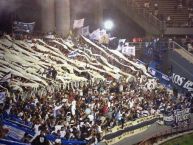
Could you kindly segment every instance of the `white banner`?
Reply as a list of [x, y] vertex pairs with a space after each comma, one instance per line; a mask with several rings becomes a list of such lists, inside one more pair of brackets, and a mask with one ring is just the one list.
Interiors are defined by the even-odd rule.
[[178, 124], [179, 123], [185, 121], [189, 121], [190, 117], [190, 108], [186, 108], [182, 110], [175, 110], [171, 112], [170, 111], [170, 115], [164, 115], [163, 120], [164, 121], [166, 125], [174, 125], [175, 122], [177, 126]]
[[118, 46], [116, 50], [118, 51], [122, 51], [123, 48], [125, 43], [126, 39], [119, 39], [119, 41]]
[[167, 122], [171, 122], [175, 121], [175, 116], [171, 115], [172, 116], [165, 116], [164, 115], [163, 120]]
[[91, 40], [99, 40], [100, 36], [100, 29], [97, 29], [95, 30], [91, 33], [89, 37], [90, 37]]
[[190, 108], [185, 108], [187, 109], [179, 110], [174, 110], [174, 114], [176, 117], [176, 122], [179, 122], [188, 120], [190, 117]]
[[35, 25], [35, 22], [29, 23], [27, 23], [15, 21], [13, 24], [13, 30], [16, 32], [21, 32], [32, 33], [34, 29]]
[[99, 30], [101, 29], [97, 29], [95, 30], [90, 34], [90, 38], [91, 40], [95, 40], [99, 41], [100, 44], [108, 44], [110, 40], [109, 39], [109, 35], [107, 34], [105, 29]]
[[119, 44], [122, 43], [124, 44], [126, 40], [127, 39], [119, 39]]
[[127, 44], [123, 47], [122, 48], [122, 53], [128, 56], [135, 56], [135, 46], [129, 46], [128, 43], [124, 43]]
[[77, 29], [76, 28], [78, 29], [83, 27], [84, 25], [84, 19], [79, 19], [81, 20], [74, 20], [73, 29]]

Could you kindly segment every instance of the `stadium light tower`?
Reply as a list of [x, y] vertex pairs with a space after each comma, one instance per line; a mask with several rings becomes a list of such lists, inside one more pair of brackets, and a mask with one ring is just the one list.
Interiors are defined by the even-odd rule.
[[111, 29], [115, 26], [114, 25], [113, 21], [109, 20], [106, 20], [104, 23], [104, 28], [107, 30], [113, 30]]

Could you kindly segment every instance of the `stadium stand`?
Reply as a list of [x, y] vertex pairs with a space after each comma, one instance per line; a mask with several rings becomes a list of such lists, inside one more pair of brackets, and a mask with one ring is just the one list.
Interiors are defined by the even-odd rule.
[[[7, 130], [8, 133], [5, 133], [2, 138], [16, 142], [36, 144], [49, 144], [49, 142], [56, 144], [94, 144], [105, 140], [110, 143], [115, 138], [134, 130], [140, 130], [158, 120], [159, 115], [163, 115], [176, 109], [184, 109], [192, 107], [192, 99], [191, 95], [177, 95], [172, 93], [149, 74], [145, 65], [132, 58], [128, 58], [119, 52], [97, 44], [82, 36], [78, 39], [70, 37], [67, 39], [58, 38], [48, 39], [35, 38], [26, 40], [16, 40], [6, 34], [0, 41], [1, 61], [0, 67], [1, 83], [4, 89], [1, 96], [4, 103], [1, 109], [3, 113], [1, 117], [2, 130]], [[153, 69], [152, 74], [156, 75]], [[188, 119], [184, 121], [188, 124]], [[178, 124], [173, 123], [174, 126]]]
[[145, 9], [158, 18], [162, 21], [166, 21], [168, 27], [190, 27], [192, 26], [191, 21], [192, 17], [191, 16], [192, 11], [190, 8], [192, 4], [192, 1], [189, 1], [189, 4], [185, 4], [181, 2], [177, 2], [176, 0], [164, 0], [160, 1], [154, 0], [149, 0], [145, 1], [141, 0], [135, 0], [137, 1], [132, 1], [134, 2], [139, 6], [138, 9]]

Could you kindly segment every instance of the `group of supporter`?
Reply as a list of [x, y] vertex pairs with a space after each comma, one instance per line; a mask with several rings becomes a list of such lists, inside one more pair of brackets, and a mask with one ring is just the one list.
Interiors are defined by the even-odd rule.
[[[193, 98], [189, 95], [181, 95], [173, 94], [166, 89], [160, 86], [158, 86], [154, 89], [148, 87], [147, 84], [148, 79], [141, 70], [135, 71], [125, 66], [129, 63], [121, 59], [117, 62], [111, 51], [107, 52], [113, 57], [109, 57], [104, 53], [100, 51], [93, 46], [89, 46], [80, 42], [77, 42], [78, 46], [89, 48], [93, 54], [99, 54], [105, 57], [110, 64], [116, 66], [125, 72], [132, 75], [136, 78], [128, 81], [123, 78], [116, 80], [105, 74], [106, 81], [84, 82], [85, 83], [80, 82], [76, 86], [71, 83], [68, 87], [64, 86], [59, 88], [54, 86], [50, 82], [46, 89], [40, 88], [37, 90], [32, 91], [32, 89], [23, 89], [23, 92], [10, 90], [10, 97], [8, 97], [2, 110], [8, 115], [15, 115], [23, 121], [23, 123], [28, 124], [35, 133], [32, 139], [27, 139], [25, 134], [23, 141], [32, 143], [32, 145], [41, 144], [49, 144], [46, 136], [51, 135], [57, 138], [55, 143], [58, 145], [62, 143], [60, 139], [71, 140], [83, 140], [90, 144], [96, 144], [103, 139], [104, 132], [109, 130], [120, 124], [123, 129], [125, 126], [125, 122], [131, 121], [151, 115], [157, 115], [166, 113], [176, 109], [181, 109], [189, 107], [192, 107]], [[57, 72], [53, 66], [50, 66], [45, 72], [47, 78], [57, 80]], [[78, 57], [74, 59], [82, 59]]]
[[4, 111], [8, 114], [12, 114], [17, 116], [25, 122], [30, 122], [33, 126], [32, 128], [35, 133], [34, 137], [30, 140], [33, 145], [33, 141], [41, 136], [52, 135], [56, 136], [58, 139], [63, 138], [67, 140], [85, 140], [90, 144], [98, 142], [102, 140], [102, 134], [104, 130], [110, 129], [117, 125], [121, 125], [124, 129], [124, 123], [128, 121], [132, 121], [145, 116], [156, 115], [175, 109], [182, 109], [188, 107], [192, 107], [193, 98], [190, 96], [181, 95], [175, 96], [168, 93], [164, 88], [151, 90], [142, 88], [143, 84], [138, 83], [140, 82], [125, 83], [113, 81], [113, 83], [109, 84], [101, 82], [91, 85], [84, 85], [78, 88], [73, 87], [68, 89], [54, 90], [47, 91], [43, 94], [39, 91], [30, 95], [25, 99], [23, 97], [19, 92], [12, 93], [10, 99], [9, 97], [5, 104]]
[[[95, 144], [101, 141], [105, 131], [111, 129], [117, 125], [121, 125], [123, 129], [125, 122], [135, 120], [146, 116], [162, 114], [177, 108], [182, 109], [188, 107], [192, 107], [193, 98], [191, 96], [179, 95], [174, 95], [168, 92], [166, 89], [157, 87], [156, 89], [151, 89], [146, 86], [147, 79], [142, 80], [143, 73], [139, 71], [136, 74], [132, 73], [137, 79], [127, 82], [123, 80], [107, 79], [110, 83], [106, 81], [101, 81], [89, 83], [79, 84], [78, 87], [71, 85], [67, 88], [63, 87], [60, 89], [58, 88], [50, 89], [51, 85], [47, 87], [46, 91], [44, 91], [40, 88], [35, 91], [27, 90], [32, 93], [28, 93], [27, 97], [23, 97], [24, 93], [18, 91], [14, 92], [10, 92], [10, 96], [6, 101], [3, 110], [9, 115], [15, 115], [25, 122], [27, 122], [32, 125], [32, 129], [35, 133], [34, 137], [30, 140], [22, 139], [25, 141], [34, 144], [48, 143], [46, 136], [51, 135], [55, 136], [57, 144], [60, 144], [60, 139], [62, 138], [68, 140], [83, 140], [90, 144]], [[48, 70], [51, 72], [55, 69], [51, 66]], [[93, 52], [98, 53], [96, 49], [93, 48]], [[120, 66], [117, 62], [113, 62], [118, 66]], [[107, 61], [113, 61], [112, 58]], [[51, 78], [55, 79], [57, 78], [53, 77]]]

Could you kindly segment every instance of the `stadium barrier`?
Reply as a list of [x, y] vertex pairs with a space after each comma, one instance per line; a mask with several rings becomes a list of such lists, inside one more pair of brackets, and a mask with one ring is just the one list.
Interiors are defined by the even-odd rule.
[[167, 129], [163, 131], [159, 132], [160, 131], [153, 133], [153, 135], [145, 139], [138, 144], [140, 145], [153, 144], [159, 141], [161, 141], [167, 138], [167, 137], [176, 135], [181, 133], [186, 132], [193, 130], [193, 123], [189, 123], [191, 124], [187, 124], [186, 126], [184, 125], [174, 128], [171, 127], [170, 129]]
[[29, 145], [31, 144], [17, 142], [15, 141], [8, 140], [4, 139], [0, 139], [0, 144], [5, 145]]
[[158, 120], [159, 116], [147, 116], [149, 117], [144, 117], [136, 120], [134, 121], [130, 121], [126, 123], [125, 124], [123, 129], [121, 126], [117, 126], [112, 129], [110, 129], [106, 132], [104, 132], [103, 137], [103, 142], [102, 140], [101, 144], [113, 144], [118, 142], [125, 138], [138, 134], [145, 131], [146, 130], [154, 123]]

